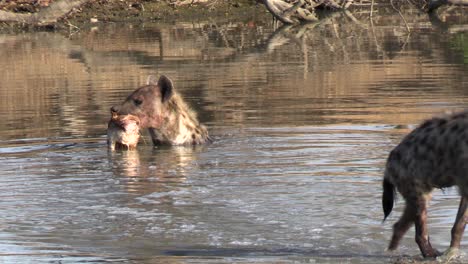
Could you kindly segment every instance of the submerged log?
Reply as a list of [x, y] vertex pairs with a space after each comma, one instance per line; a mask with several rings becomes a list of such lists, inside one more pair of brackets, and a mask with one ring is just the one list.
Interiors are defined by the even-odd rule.
[[21, 14], [17, 13], [4, 11], [0, 10], [0, 22], [12, 22], [30, 25], [37, 26], [47, 26], [55, 24], [59, 19], [65, 16], [70, 13], [74, 9], [91, 0], [63, 0], [61, 1], [55, 1], [47, 7], [42, 9], [36, 13]]

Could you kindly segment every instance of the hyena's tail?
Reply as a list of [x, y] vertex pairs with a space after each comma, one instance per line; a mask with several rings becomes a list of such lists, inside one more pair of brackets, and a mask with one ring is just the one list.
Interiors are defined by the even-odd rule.
[[386, 171], [383, 181], [383, 188], [382, 203], [384, 214], [384, 218], [383, 220], [384, 222], [391, 212], [393, 208], [395, 197], [396, 191], [395, 187], [389, 180], [387, 176], [387, 172]]

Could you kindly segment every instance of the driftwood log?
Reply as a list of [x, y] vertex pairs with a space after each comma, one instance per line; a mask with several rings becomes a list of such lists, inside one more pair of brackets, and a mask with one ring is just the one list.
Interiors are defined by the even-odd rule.
[[[326, 8], [334, 10], [345, 10], [353, 4], [359, 6], [366, 3], [372, 7], [374, 5], [374, 1], [381, 3], [386, 1], [378, 0], [360, 0], [355, 2], [354, 0], [261, 0], [271, 14], [280, 21], [286, 24], [294, 24], [318, 21], [318, 18], [315, 12], [317, 8]], [[400, 2], [400, 4], [411, 3], [430, 13], [445, 5], [451, 5], [468, 6], [468, 0], [393, 0], [396, 2]]]
[[47, 7], [42, 9], [36, 13], [26, 13], [28, 14], [9, 12], [0, 10], [0, 22], [12, 22], [30, 25], [35, 26], [48, 26], [53, 25], [61, 18], [65, 16], [74, 9], [91, 0], [63, 0], [61, 1], [55, 1]]

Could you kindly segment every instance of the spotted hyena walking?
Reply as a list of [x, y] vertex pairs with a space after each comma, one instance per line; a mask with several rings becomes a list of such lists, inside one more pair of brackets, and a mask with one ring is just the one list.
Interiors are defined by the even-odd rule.
[[457, 185], [461, 196], [458, 213], [453, 227], [451, 231], [451, 240], [450, 247], [443, 256], [449, 259], [457, 254], [468, 217], [467, 209], [468, 189], [468, 111], [427, 120], [405, 137], [399, 145], [392, 150], [388, 158], [383, 183], [383, 194], [382, 201], [385, 218], [392, 212], [396, 189], [404, 197], [406, 204], [403, 214], [393, 227], [393, 234], [388, 250], [395, 250], [406, 231], [415, 223], [415, 239], [424, 257], [436, 257], [441, 254], [431, 246], [427, 225], [427, 211], [428, 203], [431, 197], [431, 191], [435, 188], [443, 188]]
[[130, 114], [138, 117], [140, 121], [140, 128], [148, 128], [154, 144], [156, 145], [163, 144], [178, 145], [191, 144], [189, 145], [201, 144], [210, 141], [207, 129], [199, 122], [195, 113], [188, 106], [174, 88], [171, 80], [167, 77], [163, 75], [157, 80], [152, 76], [149, 77], [146, 85], [137, 89], [127, 97], [121, 105], [112, 107], [111, 111], [115, 112], [119, 115], [125, 115]]

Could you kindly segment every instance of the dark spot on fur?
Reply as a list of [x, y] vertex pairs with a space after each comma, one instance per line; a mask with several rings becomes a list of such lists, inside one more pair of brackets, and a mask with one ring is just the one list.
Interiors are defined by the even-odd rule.
[[192, 139], [195, 140], [196, 136], [195, 134], [192, 134]]
[[459, 124], [457, 123], [450, 128], [450, 132], [455, 133], [457, 130], [458, 132], [459, 126]]
[[406, 148], [410, 148], [412, 144], [411, 141], [407, 140], [403, 142], [403, 146]]
[[420, 127], [420, 129], [424, 129], [428, 127], [432, 124], [432, 121], [427, 121], [423, 123]]
[[460, 141], [463, 142], [465, 142], [467, 138], [467, 134], [465, 133], [461, 133], [460, 137]]
[[440, 126], [438, 127], [443, 126], [447, 123], [447, 120], [445, 119], [438, 119], [438, 123], [437, 126]]
[[443, 148], [439, 147], [436, 149], [436, 155], [442, 159], [444, 155], [444, 151], [445, 152]]
[[389, 175], [391, 175], [390, 179], [391, 178], [392, 178], [396, 180], [399, 178], [399, 175], [397, 171], [394, 167], [395, 166], [387, 166], [387, 170]]
[[432, 126], [428, 126], [430, 127], [425, 128], [423, 132], [426, 133], [431, 133], [434, 129], [434, 127]]
[[427, 145], [427, 151], [433, 153], [435, 152], [435, 147], [433, 143], [431, 142], [430, 141]]
[[428, 142], [428, 135], [424, 135], [420, 140], [419, 143], [422, 145], [426, 145]]
[[400, 153], [396, 151], [392, 151], [389, 156], [389, 160], [392, 161], [400, 161], [401, 159], [401, 155]]
[[445, 133], [446, 129], [446, 127], [441, 127], [439, 130], [439, 135], [443, 135]]
[[458, 134], [461, 134], [465, 132], [466, 130], [466, 126], [465, 124], [461, 124], [458, 128], [459, 129], [455, 132]]
[[428, 152], [426, 150], [425, 146], [421, 146], [421, 147], [415, 149], [415, 159], [418, 160], [420, 161], [418, 162], [424, 162], [428, 160]]
[[449, 152], [449, 156], [451, 160], [452, 160], [456, 159], [458, 152], [455, 148], [450, 148]]
[[409, 165], [407, 160], [403, 159], [401, 159], [400, 164], [400, 165], [403, 170], [407, 170]]

